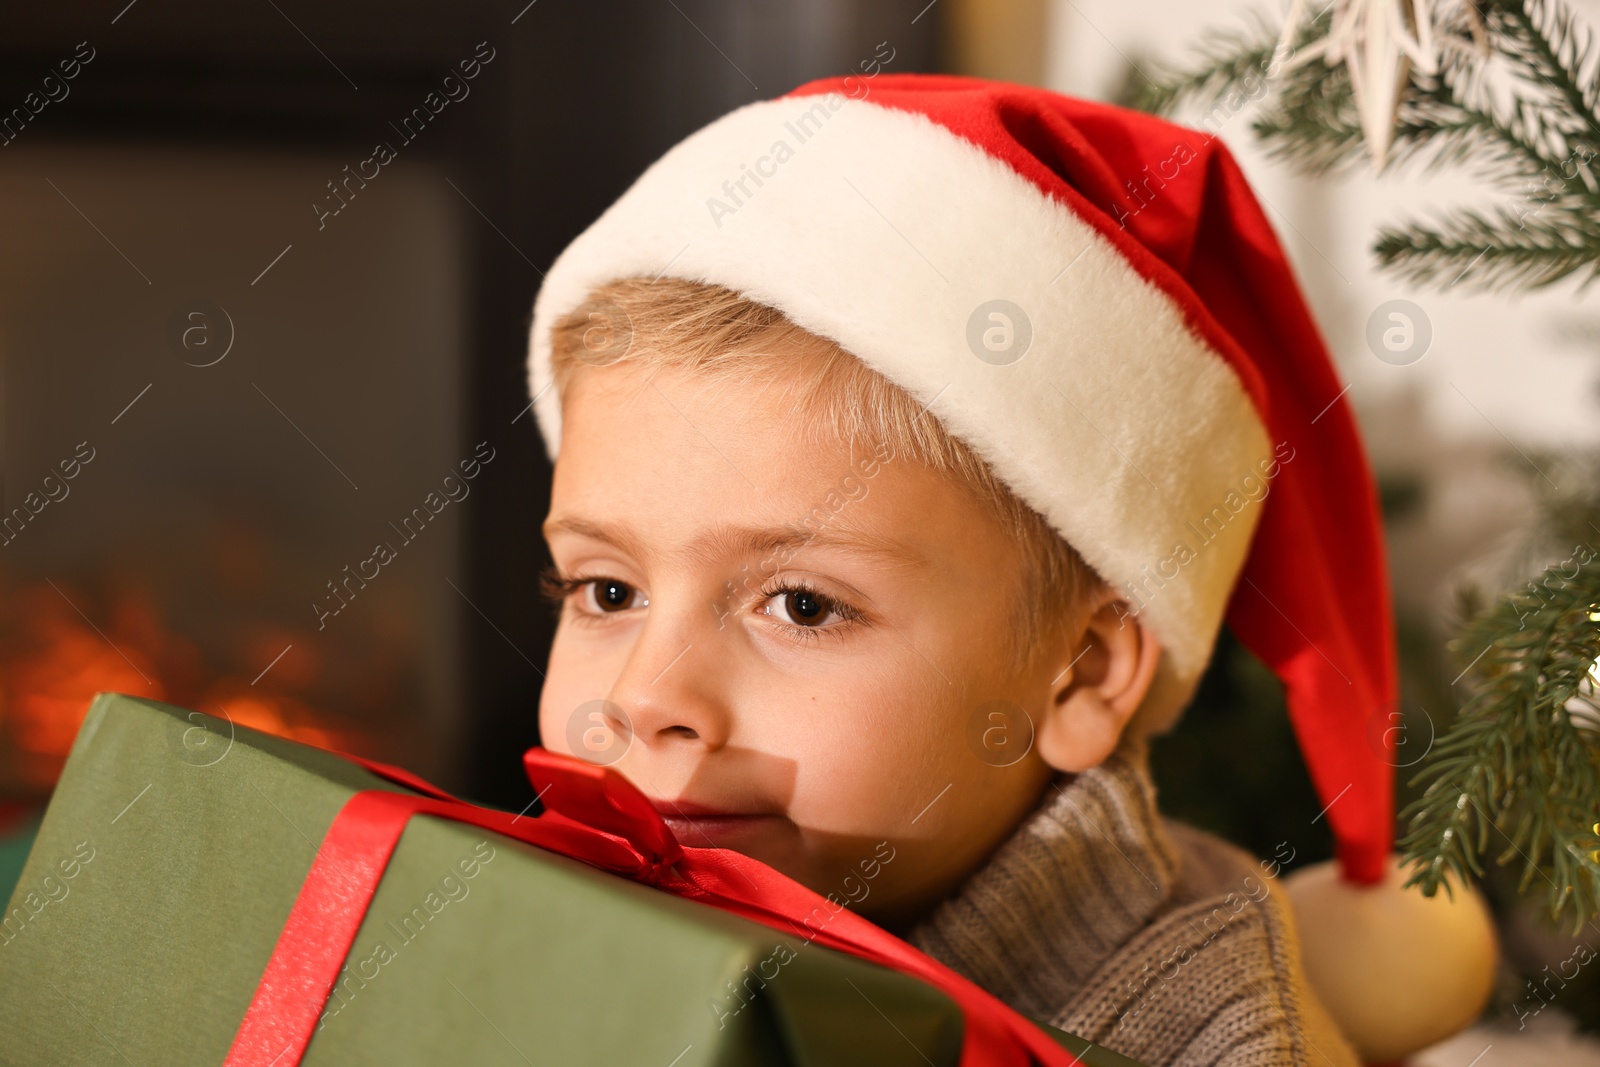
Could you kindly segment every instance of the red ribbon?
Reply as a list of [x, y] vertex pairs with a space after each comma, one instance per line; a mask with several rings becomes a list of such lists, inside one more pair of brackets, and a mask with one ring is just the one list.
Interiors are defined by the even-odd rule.
[[[539, 817], [528, 817], [472, 806], [399, 769], [356, 758], [372, 772], [415, 791], [417, 795], [370, 789], [355, 794], [336, 816], [308, 873], [227, 1057], [224, 1067], [292, 1067], [300, 1062], [398, 840], [411, 817], [420, 813], [478, 826], [752, 920], [779, 931], [882, 965], [940, 988], [958, 1004], [965, 1018], [961, 1067], [1078, 1067], [1079, 1061], [1030, 1022], [994, 996], [887, 931], [753, 859], [727, 849], [682, 847], [645, 796], [616, 771], [536, 748], [523, 757], [530, 778], [547, 808]], [[819, 913], [827, 917], [820, 929], [806, 928], [805, 920]]]

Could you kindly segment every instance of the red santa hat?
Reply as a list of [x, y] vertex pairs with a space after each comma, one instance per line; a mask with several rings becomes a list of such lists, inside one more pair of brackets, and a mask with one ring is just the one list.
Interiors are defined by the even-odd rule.
[[919, 399], [1125, 596], [1164, 647], [1158, 676], [1136, 720], [1147, 731], [1168, 727], [1193, 695], [1222, 622], [1282, 680], [1295, 730], [1335, 839], [1344, 881], [1372, 886], [1391, 878], [1393, 803], [1390, 713], [1397, 703], [1396, 647], [1376, 490], [1341, 381], [1281, 247], [1236, 162], [1217, 138], [1148, 115], [1027, 87], [950, 76], [885, 75], [823, 79], [727, 114], [673, 147], [555, 261], [535, 302], [529, 368], [536, 410], [550, 456], [559, 450], [561, 410], [551, 380], [551, 326], [577, 308], [593, 287], [625, 276], [671, 276], [725, 286], [781, 310], [798, 325], [834, 341]]

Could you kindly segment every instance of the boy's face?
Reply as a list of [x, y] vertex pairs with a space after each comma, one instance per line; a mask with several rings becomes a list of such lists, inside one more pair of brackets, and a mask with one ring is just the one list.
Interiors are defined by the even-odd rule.
[[569, 582], [539, 710], [545, 746], [615, 767], [653, 799], [685, 846], [722, 846], [745, 853], [889, 926], [913, 921], [981, 863], [1038, 801], [1052, 771], [1032, 748], [1029, 722], [1041, 721], [1059, 665], [1049, 656], [1021, 676], [1011, 669], [1021, 559], [1003, 529], [968, 491], [909, 461], [836, 442], [820, 444], [779, 388], [743, 382], [711, 387], [688, 373], [620, 365], [582, 369], [565, 397], [562, 442], [545, 532], [559, 573]]

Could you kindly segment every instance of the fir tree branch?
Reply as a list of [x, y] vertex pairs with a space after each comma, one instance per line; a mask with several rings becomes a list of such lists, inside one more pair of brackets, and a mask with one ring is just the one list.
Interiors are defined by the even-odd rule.
[[1252, 125], [1253, 132], [1272, 157], [1295, 166], [1304, 173], [1315, 174], [1329, 172], [1358, 158], [1363, 150], [1363, 135], [1345, 67], [1330, 67], [1315, 59], [1287, 73], [1280, 83], [1278, 94]]
[[[1459, 8], [1439, 30], [1441, 73], [1432, 76], [1414, 70], [1401, 102], [1392, 154], [1393, 166], [1429, 147], [1436, 148], [1429, 167], [1455, 163], [1487, 166], [1494, 181], [1518, 181], [1566, 169], [1575, 195], [1600, 193], [1600, 183], [1588, 173], [1587, 160], [1600, 153], [1600, 86], [1593, 75], [1591, 38], [1559, 0], [1484, 0], [1482, 16], [1503, 78], [1486, 77], [1489, 66], [1472, 44], [1477, 15]], [[1345, 65], [1329, 66], [1314, 59], [1273, 78], [1275, 97], [1255, 124], [1255, 132], [1273, 154], [1314, 174], [1327, 171], [1358, 158], [1363, 140]], [[1191, 69], [1162, 72], [1131, 95], [1134, 106], [1169, 115], [1191, 103], [1209, 107], [1270, 67], [1277, 35], [1257, 18], [1249, 31], [1213, 34], [1201, 48], [1201, 61]], [[1331, 7], [1298, 29], [1291, 57], [1319, 38], [1331, 25]], [[1496, 107], [1496, 87], [1508, 77], [1516, 83], [1513, 108]], [[1581, 148], [1585, 165], [1575, 169], [1570, 162]]]
[[1402, 131], [1400, 153], [1414, 156], [1428, 148], [1426, 168], [1434, 171], [1448, 165], [1468, 165], [1484, 178], [1506, 184], [1546, 171], [1554, 162], [1531, 133], [1532, 123], [1498, 113], [1492, 100], [1495, 89], [1487, 75], [1485, 62], [1469, 51], [1460, 49], [1445, 53], [1438, 75], [1415, 74], [1400, 115]]
[[1600, 814], [1600, 714], [1591, 673], [1600, 655], [1600, 553], [1583, 545], [1568, 560], [1551, 567], [1524, 589], [1508, 594], [1467, 625], [1450, 649], [1469, 665], [1476, 688], [1414, 782], [1428, 785], [1401, 815], [1409, 826], [1401, 842], [1405, 862], [1415, 866], [1407, 883], [1432, 896], [1451, 874], [1458, 884], [1484, 872], [1482, 857], [1503, 842], [1494, 862], [1502, 865], [1521, 858], [1523, 889], [1543, 878], [1549, 885], [1549, 912], [1558, 921], [1570, 907], [1576, 928], [1600, 914], [1600, 844], [1592, 827]]
[[1539, 289], [1576, 274], [1585, 286], [1600, 273], [1600, 232], [1566, 209], [1547, 213], [1548, 205], [1537, 207], [1529, 204], [1521, 215], [1502, 207], [1487, 215], [1471, 210], [1457, 210], [1446, 215], [1437, 226], [1412, 223], [1401, 228], [1383, 227], [1373, 247], [1380, 266], [1413, 281], [1436, 283], [1448, 288], [1460, 284], [1482, 291], [1498, 289]]
[[[1593, 35], [1575, 22], [1571, 9], [1559, 0], [1497, 0], [1485, 10], [1497, 50], [1517, 67], [1524, 79], [1547, 90], [1555, 99], [1531, 118], [1542, 119], [1542, 126], [1569, 142], [1574, 134], [1583, 134], [1591, 145], [1600, 145], [1600, 89], [1592, 73]], [[1562, 156], [1571, 148], [1557, 144], [1553, 155]]]
[[1195, 105], [1209, 108], [1254, 72], [1259, 77], [1268, 69], [1275, 47], [1277, 35], [1256, 14], [1249, 29], [1235, 32], [1215, 31], [1202, 40], [1196, 64], [1186, 69], [1156, 67], [1150, 79], [1127, 95], [1126, 105], [1150, 113], [1170, 116], [1182, 106]]

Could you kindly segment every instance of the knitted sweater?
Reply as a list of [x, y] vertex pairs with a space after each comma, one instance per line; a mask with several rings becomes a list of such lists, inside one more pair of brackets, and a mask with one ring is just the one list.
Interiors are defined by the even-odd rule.
[[1288, 898], [1268, 873], [1276, 870], [1213, 836], [1160, 816], [1143, 743], [1130, 739], [1107, 763], [1077, 775], [1057, 775], [1038, 806], [986, 863], [907, 935], [912, 943], [1024, 1013], [1154, 1067], [1357, 1067], [1360, 1061], [1327, 1015], [1305, 979]]

